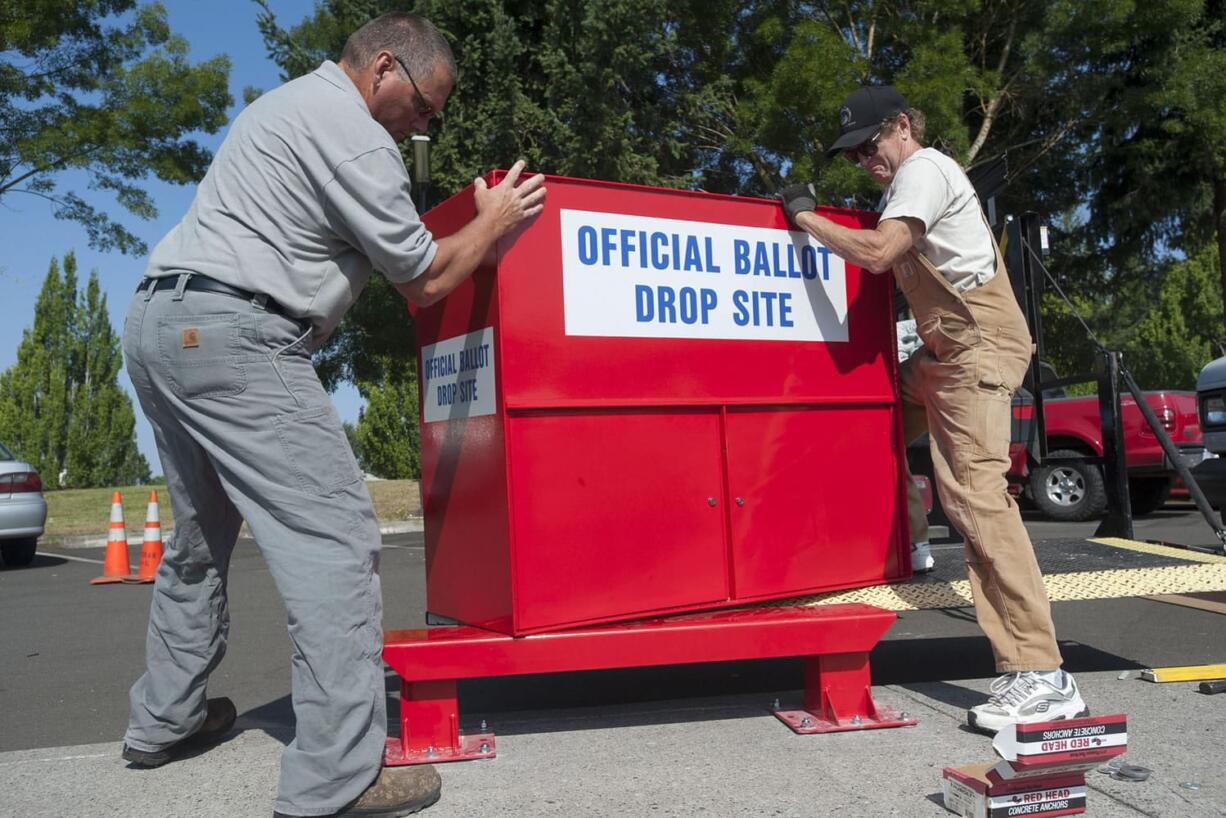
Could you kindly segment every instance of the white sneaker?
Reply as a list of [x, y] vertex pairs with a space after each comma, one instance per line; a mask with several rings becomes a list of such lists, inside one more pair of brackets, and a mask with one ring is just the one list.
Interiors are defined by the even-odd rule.
[[968, 723], [972, 728], [994, 734], [1010, 723], [1022, 724], [1070, 719], [1088, 715], [1089, 711], [1079, 693], [1078, 688], [1071, 674], [1063, 673], [1063, 687], [1058, 687], [1046, 678], [1047, 674], [1031, 671], [1006, 674], [993, 682], [990, 687], [991, 694], [988, 702], [971, 708], [968, 713]]
[[925, 541], [913, 543], [911, 546], [912, 569], [914, 574], [930, 573], [934, 568], [934, 560], [931, 554], [929, 543]]

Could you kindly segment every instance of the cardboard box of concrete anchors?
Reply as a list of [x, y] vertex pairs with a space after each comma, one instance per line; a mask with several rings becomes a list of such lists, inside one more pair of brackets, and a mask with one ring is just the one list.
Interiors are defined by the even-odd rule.
[[995, 736], [993, 747], [1001, 758], [999, 762], [945, 768], [943, 784], [944, 803], [947, 809], [966, 818], [1002, 818], [1034, 815], [1053, 816], [1079, 814], [1086, 811], [1085, 771], [1127, 751], [1126, 716], [1120, 714], [1007, 727]]
[[1037, 777], [1090, 770], [1115, 756], [1122, 755], [1127, 750], [1127, 724], [1125, 714], [1110, 715], [1023, 725], [1011, 725], [1000, 731], [993, 740], [993, 747], [1002, 760], [993, 767], [993, 774], [1003, 780]]
[[993, 763], [945, 768], [943, 784], [944, 803], [947, 809], [965, 818], [1006, 818], [1012, 816], [1056, 816], [1077, 814], [1085, 811], [1086, 793], [1084, 774], [1078, 773], [1041, 779], [1019, 779], [1012, 781], [1002, 781], [992, 774]]

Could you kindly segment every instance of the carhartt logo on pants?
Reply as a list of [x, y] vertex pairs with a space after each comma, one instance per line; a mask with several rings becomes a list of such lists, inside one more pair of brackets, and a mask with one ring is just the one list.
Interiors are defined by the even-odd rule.
[[181, 331], [182, 348], [194, 348], [199, 347], [198, 328], [188, 328]]

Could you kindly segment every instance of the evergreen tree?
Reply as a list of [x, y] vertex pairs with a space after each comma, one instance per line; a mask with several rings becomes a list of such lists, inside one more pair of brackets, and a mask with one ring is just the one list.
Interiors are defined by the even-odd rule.
[[[880, 193], [868, 176], [845, 161], [824, 156], [843, 96], [861, 84], [893, 83], [928, 117], [926, 140], [970, 168], [1005, 158], [1010, 182], [997, 202], [1001, 213], [1078, 214], [1056, 232], [1049, 265], [1097, 334], [1108, 343], [1133, 344], [1117, 327], [1187, 334], [1188, 348], [1154, 342], [1144, 354], [1156, 364], [1144, 378], [1185, 374], [1214, 332], [1150, 312], [1168, 295], [1166, 273], [1191, 274], [1179, 264], [1201, 256], [1216, 237], [1222, 281], [1226, 281], [1226, 144], [1217, 136], [1226, 125], [1226, 0], [928, 0], [849, 0], [838, 5], [799, 0], [461, 0], [325, 0], [308, 19], [283, 29], [265, 5], [260, 21], [270, 53], [290, 78], [312, 70], [323, 58], [337, 58], [346, 36], [371, 17], [394, 8], [418, 11], [437, 23], [457, 52], [461, 81], [433, 129], [435, 192], [448, 196], [483, 171], [523, 155], [535, 171], [765, 196], [787, 181], [815, 181], [825, 202], [872, 209]], [[380, 367], [408, 353], [403, 306], [392, 288], [375, 283], [318, 359], [326, 382], [352, 378], [363, 391], [390, 383]], [[1055, 303], [1045, 326], [1048, 352], [1076, 372], [1093, 360], [1093, 346], [1065, 308]]]
[[35, 466], [49, 486], [57, 485], [62, 472], [66, 487], [86, 487], [140, 483], [149, 480], [149, 467], [134, 441], [135, 418], [131, 401], [116, 380], [122, 362], [119, 339], [110, 325], [105, 296], [101, 293], [96, 272], [92, 272], [84, 292], [78, 292], [76, 258], [70, 251], [64, 259], [62, 276], [58, 261], [53, 258], [36, 304], [33, 326], [23, 334], [15, 364], [0, 375], [0, 438]]
[[66, 459], [66, 444], [70, 423], [70, 354], [72, 330], [76, 323], [76, 295], [77, 285], [75, 256], [71, 253], [65, 257], [62, 275], [57, 258], [53, 258], [36, 303], [32, 328], [25, 331], [17, 350], [16, 363], [0, 375], [0, 438], [40, 472], [49, 486], [55, 486]]
[[[314, 15], [286, 29], [280, 26], [266, 3], [258, 20], [270, 53], [287, 80], [315, 69], [323, 59], [338, 59], [346, 37], [369, 19], [387, 11], [409, 8], [431, 19], [449, 39], [456, 54], [461, 79], [433, 129], [432, 185], [438, 197], [450, 196], [484, 172], [526, 157], [530, 170], [660, 185], [690, 186], [704, 147], [691, 138], [692, 126], [715, 97], [705, 83], [690, 80], [691, 68], [704, 51], [695, 30], [675, 25], [676, 16], [664, 0], [550, 0], [546, 3], [494, 0], [407, 3], [390, 0], [330, 0], [317, 6]], [[321, 379], [331, 389], [341, 380], [352, 380], [370, 404], [357, 429], [371, 470], [387, 476], [417, 473], [415, 367], [402, 365], [415, 355], [412, 328], [401, 296], [377, 276], [327, 345], [315, 356]], [[377, 446], [370, 430], [377, 428], [392, 438]], [[686, 14], [701, 16], [697, 2]], [[725, 1], [721, 13], [730, 13], [734, 5]], [[412, 403], [394, 405], [411, 394]], [[387, 447], [402, 447], [394, 456]]]

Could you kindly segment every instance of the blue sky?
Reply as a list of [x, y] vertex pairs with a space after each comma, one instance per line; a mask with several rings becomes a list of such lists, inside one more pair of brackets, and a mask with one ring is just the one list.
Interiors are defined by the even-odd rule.
[[[25, 194], [11, 194], [0, 201], [0, 359], [0, 371], [13, 365], [23, 331], [31, 326], [36, 298], [52, 257], [62, 258], [69, 251], [75, 251], [82, 283], [94, 269], [107, 296], [112, 323], [118, 333], [131, 295], [143, 272], [146, 258], [99, 252], [88, 247], [85, 231], [71, 222], [54, 220], [48, 202]], [[172, 31], [188, 40], [193, 63], [226, 53], [231, 59], [230, 90], [235, 103], [229, 112], [231, 121], [242, 107], [242, 89], [249, 85], [266, 91], [280, 84], [279, 69], [267, 56], [256, 23], [257, 6], [250, 0], [164, 0]], [[110, 197], [93, 195], [86, 188], [83, 174], [59, 176], [60, 190], [73, 190], [116, 217], [152, 248], [185, 213], [194, 194], [194, 186], [181, 187], [150, 181], [147, 185], [160, 213], [157, 219], [145, 223], [124, 212]], [[314, 11], [313, 0], [270, 0], [269, 4], [283, 27], [297, 23]], [[137, 441], [154, 474], [162, 473], [150, 427], [137, 406]], [[363, 402], [353, 388], [346, 386], [332, 396], [342, 420], [355, 421]], [[198, 134], [200, 142], [215, 150], [226, 133], [225, 129], [214, 135]], [[130, 384], [124, 371], [119, 380], [131, 395]]]

